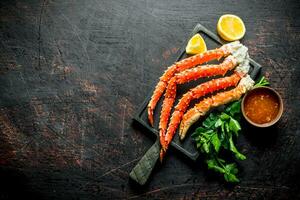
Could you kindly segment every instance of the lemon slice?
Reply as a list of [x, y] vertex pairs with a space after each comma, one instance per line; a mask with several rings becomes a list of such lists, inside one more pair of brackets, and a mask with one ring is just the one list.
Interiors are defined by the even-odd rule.
[[246, 30], [245, 26], [242, 20], [242, 19], [235, 15], [227, 14], [222, 16], [221, 16], [218, 22], [217, 27], [218, 34], [225, 40], [228, 41], [233, 41], [241, 39], [245, 34]]
[[186, 53], [189, 54], [195, 54], [202, 53], [208, 50], [207, 49], [207, 48], [204, 40], [198, 32], [197, 34], [196, 34], [189, 40], [187, 45], [186, 48]]

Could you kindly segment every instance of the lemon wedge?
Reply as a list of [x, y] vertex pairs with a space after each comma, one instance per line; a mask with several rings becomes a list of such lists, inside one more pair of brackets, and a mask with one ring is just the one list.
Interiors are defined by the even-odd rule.
[[224, 40], [229, 41], [233, 41], [241, 39], [245, 34], [246, 30], [245, 26], [242, 20], [242, 19], [235, 15], [227, 14], [221, 16], [217, 24], [217, 29], [218, 33]]
[[189, 54], [195, 54], [202, 53], [206, 51], [207, 51], [206, 43], [205, 42], [201, 35], [198, 33], [196, 34], [189, 40], [187, 45], [186, 48], [186, 53]]

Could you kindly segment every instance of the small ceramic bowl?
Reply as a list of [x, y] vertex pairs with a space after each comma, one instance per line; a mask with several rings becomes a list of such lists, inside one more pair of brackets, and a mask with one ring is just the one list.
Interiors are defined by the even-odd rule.
[[[257, 87], [251, 90], [247, 93], [244, 96], [242, 100], [241, 107], [242, 113], [245, 119], [251, 124], [256, 127], [264, 128], [265, 127], [269, 127], [273, 125], [277, 122], [278, 122], [282, 115], [283, 111], [283, 101], [281, 97], [278, 92], [276, 92], [273, 88], [262, 86], [261, 87]], [[279, 109], [277, 115], [274, 119], [269, 122], [261, 124], [254, 122], [250, 119], [247, 116], [245, 112], [245, 101], [249, 96], [251, 94], [257, 91], [260, 90], [258, 91], [263, 91], [265, 90], [270, 93], [274, 95], [277, 99], [279, 104]]]

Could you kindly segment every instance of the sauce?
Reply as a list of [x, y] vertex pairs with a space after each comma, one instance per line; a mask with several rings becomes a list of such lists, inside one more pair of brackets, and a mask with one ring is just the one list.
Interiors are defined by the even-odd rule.
[[275, 94], [268, 90], [260, 89], [262, 90], [255, 90], [247, 95], [247, 98], [245, 99], [244, 108], [246, 116], [252, 121], [258, 124], [262, 124], [270, 122], [277, 117], [279, 110], [279, 100], [277, 96]]

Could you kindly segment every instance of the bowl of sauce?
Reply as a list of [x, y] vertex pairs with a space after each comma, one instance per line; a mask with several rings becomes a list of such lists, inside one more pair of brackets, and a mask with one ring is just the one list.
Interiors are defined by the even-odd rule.
[[267, 87], [261, 86], [263, 87], [257, 87], [249, 91], [243, 98], [241, 106], [242, 112], [246, 120], [251, 124], [257, 127], [267, 127], [271, 126], [277, 122], [280, 118], [282, 114], [283, 110], [283, 102], [281, 96], [273, 88]]

